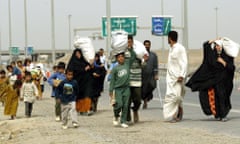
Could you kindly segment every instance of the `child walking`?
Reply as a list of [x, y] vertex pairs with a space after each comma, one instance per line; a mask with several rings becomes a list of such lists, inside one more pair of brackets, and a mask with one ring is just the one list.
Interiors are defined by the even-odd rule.
[[25, 81], [24, 81], [20, 91], [20, 96], [21, 100], [23, 100], [25, 104], [25, 115], [27, 118], [31, 117], [33, 107], [33, 103], [35, 102], [36, 97], [38, 97], [38, 90], [35, 84], [32, 80], [32, 76], [30, 72], [25, 72]]
[[78, 85], [76, 80], [73, 80], [73, 71], [69, 69], [67, 69], [66, 72], [66, 79], [62, 81], [61, 82], [57, 88], [56, 91], [56, 96], [57, 100], [61, 103], [62, 123], [62, 127], [63, 129], [67, 129], [69, 127], [67, 126], [68, 120], [68, 116], [70, 115], [72, 122], [72, 123], [74, 127], [78, 127], [78, 122], [76, 108], [76, 97], [78, 93]]
[[110, 86], [109, 93], [110, 97], [113, 98], [113, 90], [115, 93], [115, 104], [113, 105], [114, 109], [114, 116], [113, 125], [115, 126], [119, 125], [119, 121], [118, 121], [120, 112], [122, 112], [120, 121], [121, 123], [121, 127], [126, 128], [129, 126], [126, 124], [127, 116], [129, 105], [128, 106], [130, 94], [129, 78], [130, 80], [130, 69], [129, 71], [130, 66], [133, 62], [136, 57], [136, 55], [132, 48], [128, 48], [128, 51], [131, 56], [127, 59], [125, 61], [124, 52], [120, 53], [116, 55], [116, 58], [118, 62], [118, 65], [112, 69], [111, 74]]
[[47, 81], [52, 87], [52, 92], [51, 97], [55, 98], [55, 114], [56, 116], [55, 121], [59, 122], [60, 120], [61, 122], [61, 104], [60, 104], [55, 96], [57, 86], [61, 83], [60, 82], [66, 78], [65, 75], [65, 63], [63, 62], [59, 62], [57, 66], [53, 68], [57, 69], [56, 70], [56, 72], [55, 72], [49, 77]]

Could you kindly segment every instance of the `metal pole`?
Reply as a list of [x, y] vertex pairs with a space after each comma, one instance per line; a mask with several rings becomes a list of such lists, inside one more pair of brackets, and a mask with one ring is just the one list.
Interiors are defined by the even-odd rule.
[[107, 57], [108, 59], [109, 53], [109, 49], [111, 46], [110, 47], [111, 37], [111, 0], [106, 0], [106, 9], [107, 23], [107, 44], [106, 45]]
[[188, 5], [187, 0], [183, 0], [184, 4], [183, 8], [184, 8], [183, 12], [184, 10], [184, 26], [183, 31], [184, 29], [183, 34], [184, 36], [183, 37], [184, 41], [183, 39], [184, 45], [186, 48], [187, 49], [189, 49], [188, 42]]
[[28, 41], [28, 35], [27, 22], [27, 4], [26, 0], [24, 0], [24, 11], [25, 25], [25, 49], [24, 47], [25, 53], [25, 57], [27, 57], [27, 53]]
[[[163, 53], [162, 51], [163, 55], [162, 58], [163, 56], [163, 61], [165, 61], [165, 57], [166, 59], [165, 54], [164, 41], [164, 36], [162, 36], [162, 49]], [[164, 0], [161, 0], [161, 13], [163, 17], [164, 14]]]
[[71, 52], [71, 44], [72, 46], [71, 41], [72, 41], [71, 38], [71, 16], [73, 16], [69, 14], [68, 17], [69, 31], [69, 52]]
[[[11, 17], [11, 0], [8, 0], [8, 7], [9, 21], [9, 50], [11, 50], [12, 44], [12, 30]], [[12, 55], [10, 51], [10, 60], [12, 60]]]
[[218, 38], [218, 7], [215, 8], [216, 12], [216, 38]]
[[55, 57], [56, 59], [55, 53], [56, 55], [55, 50], [55, 27], [54, 12], [54, 0], [51, 0], [51, 21], [52, 27], [51, 25], [52, 31], [52, 61], [54, 65], [55, 63]]
[[2, 64], [2, 56], [1, 58], [2, 52], [2, 46], [1, 33], [1, 28], [0, 31], [0, 67]]

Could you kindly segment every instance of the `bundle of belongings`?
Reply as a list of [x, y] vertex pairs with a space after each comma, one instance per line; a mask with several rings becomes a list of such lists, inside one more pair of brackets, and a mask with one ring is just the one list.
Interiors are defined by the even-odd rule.
[[76, 36], [75, 40], [74, 41], [74, 47], [77, 48], [81, 49], [84, 59], [90, 64], [93, 64], [94, 63], [95, 53], [95, 52], [91, 39], [86, 37], [82, 37]]
[[[220, 39], [214, 41], [214, 42], [223, 48], [227, 55], [232, 57], [235, 58], [238, 56], [240, 45], [232, 40], [226, 37], [223, 37], [219, 38]], [[214, 47], [214, 45], [212, 45], [212, 50]]]
[[[109, 59], [112, 61], [114, 61], [115, 55], [119, 53], [125, 52], [128, 46], [128, 33], [124, 31], [120, 30], [118, 31], [113, 31], [111, 34], [111, 44], [112, 52], [111, 50]], [[133, 48], [137, 56], [137, 58], [142, 59], [144, 55], [148, 54], [148, 53], [144, 45], [140, 42], [136, 40], [134, 40]]]

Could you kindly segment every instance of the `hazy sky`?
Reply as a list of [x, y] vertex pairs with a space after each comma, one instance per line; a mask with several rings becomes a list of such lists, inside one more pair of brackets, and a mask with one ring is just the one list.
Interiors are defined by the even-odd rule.
[[[240, 42], [239, 30], [240, 22], [240, 12], [239, 8], [240, 4], [240, 0], [188, 0], [188, 15], [189, 37], [189, 48], [201, 48], [203, 42], [208, 39], [214, 39], [216, 36], [216, 12], [215, 8], [218, 7], [218, 30], [219, 36], [226, 36], [237, 42]], [[68, 36], [68, 15], [72, 14], [71, 22], [71, 28], [101, 27], [101, 18], [106, 15], [106, 0], [55, 0], [55, 21], [56, 49], [69, 49]], [[27, 0], [28, 30], [28, 44], [36, 49], [51, 49], [51, 0]], [[137, 26], [151, 26], [151, 15], [161, 15], [161, 0], [111, 0], [111, 16], [125, 16], [129, 15], [138, 16], [137, 21]], [[11, 0], [12, 24], [12, 42], [13, 46], [19, 46], [22, 50], [25, 42], [24, 37], [24, 0]], [[8, 6], [8, 0], [0, 0], [0, 21], [1, 43], [1, 48], [7, 50], [9, 45]], [[173, 26], [182, 27], [182, 0], [163, 0], [164, 4], [164, 15], [173, 15], [172, 24]], [[135, 39], [142, 41], [146, 39], [152, 40], [152, 49], [160, 49], [162, 46], [162, 41], [161, 37], [153, 36], [151, 34], [151, 29], [147, 30], [138, 30]], [[95, 49], [99, 49], [101, 47], [105, 48], [105, 44], [106, 40], [96, 40], [93, 41]], [[94, 33], [89, 31], [87, 32], [79, 32], [79, 36], [88, 36]], [[182, 38], [181, 29], [176, 29], [180, 34], [180, 43]], [[167, 42], [165, 38], [164, 43], [167, 48]]]

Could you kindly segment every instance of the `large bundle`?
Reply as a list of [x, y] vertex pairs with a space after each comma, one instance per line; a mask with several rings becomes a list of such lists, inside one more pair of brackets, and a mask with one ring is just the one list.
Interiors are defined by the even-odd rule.
[[111, 34], [111, 47], [114, 49], [121, 50], [125, 50], [127, 48], [128, 42], [128, 33], [124, 31], [113, 31]]
[[95, 51], [91, 40], [89, 39], [91, 38], [86, 38], [76, 37], [76, 40], [74, 42], [74, 47], [77, 48], [81, 49], [84, 59], [91, 64], [93, 64], [95, 55]]
[[[124, 31], [114, 31], [110, 34], [112, 34], [111, 46], [113, 50], [111, 51], [110, 55], [110, 59], [113, 59], [116, 54], [118, 53], [125, 52], [127, 48], [128, 44], [128, 33]], [[136, 40], [134, 40], [133, 48], [137, 56], [137, 58], [142, 59], [145, 54], [149, 55], [148, 54], [148, 53], [144, 45], [140, 42]]]
[[116, 60], [115, 59], [115, 55], [122, 52], [125, 52], [128, 44], [128, 33], [124, 31], [114, 31], [112, 32], [111, 33], [111, 47], [112, 49], [110, 53], [109, 59], [112, 61]]
[[138, 41], [139, 40], [134, 40], [133, 48], [137, 56], [137, 58], [142, 59], [144, 55], [148, 55], [148, 53], [144, 45], [142, 45], [144, 44]]
[[234, 57], [234, 58], [238, 56], [240, 46], [239, 45], [239, 44], [233, 41], [226, 37], [222, 37], [224, 38], [221, 38], [223, 47], [226, 53], [230, 56]]

